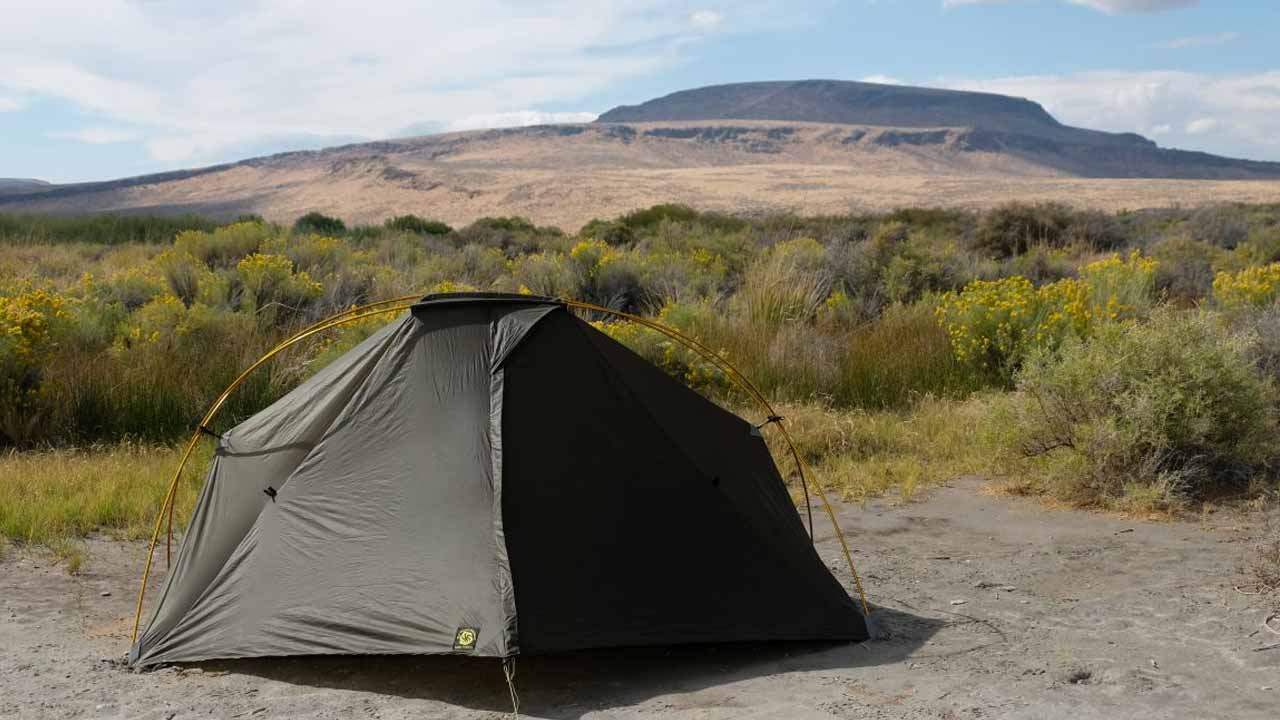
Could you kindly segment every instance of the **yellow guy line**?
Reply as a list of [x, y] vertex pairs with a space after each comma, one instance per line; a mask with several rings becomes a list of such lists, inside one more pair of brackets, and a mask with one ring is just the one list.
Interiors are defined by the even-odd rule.
[[[332, 316], [303, 329], [278, 345], [246, 369], [226, 388], [205, 413], [199, 427], [207, 427], [232, 393], [257, 369], [289, 347], [320, 332], [369, 317], [407, 310], [424, 296], [415, 294], [361, 306]], [[561, 300], [566, 306], [610, 315], [651, 328], [693, 350], [726, 373], [735, 384], [753, 398], [770, 417], [776, 416], [773, 407], [754, 385], [725, 359], [698, 341], [674, 329], [651, 320], [617, 310], [575, 300]], [[167, 515], [171, 542], [175, 494], [182, 473], [203, 431], [197, 429], [188, 441], [180, 462], [172, 477], [155, 524], [139, 591], [131, 642], [137, 640], [146, 589], [161, 528]], [[865, 616], [869, 616], [871, 611], [849, 549], [834, 512], [821, 485], [809, 482], [811, 471], [796, 447], [783, 421], [776, 423], [800, 472], [802, 484], [815, 489], [839, 541], [854, 582]]]

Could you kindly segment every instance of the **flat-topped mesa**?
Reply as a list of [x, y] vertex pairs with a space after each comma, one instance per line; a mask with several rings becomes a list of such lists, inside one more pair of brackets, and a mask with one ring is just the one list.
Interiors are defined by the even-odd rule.
[[1039, 104], [1026, 99], [988, 93], [834, 80], [803, 80], [799, 81], [753, 82], [710, 86], [677, 92], [636, 105], [617, 107], [599, 116], [597, 123], [622, 123], [713, 120], [764, 120], [913, 128], [967, 128], [1094, 144], [1155, 145], [1133, 133], [1116, 134], [1085, 130], [1062, 125]]

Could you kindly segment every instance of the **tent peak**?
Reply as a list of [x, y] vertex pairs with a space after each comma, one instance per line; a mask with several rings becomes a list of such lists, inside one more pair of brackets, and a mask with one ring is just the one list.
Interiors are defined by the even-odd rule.
[[473, 303], [508, 304], [516, 303], [523, 304], [564, 306], [564, 301], [554, 298], [538, 295], [495, 292], [455, 292], [451, 293], [429, 293], [411, 307], [415, 313], [427, 308], [450, 304]]

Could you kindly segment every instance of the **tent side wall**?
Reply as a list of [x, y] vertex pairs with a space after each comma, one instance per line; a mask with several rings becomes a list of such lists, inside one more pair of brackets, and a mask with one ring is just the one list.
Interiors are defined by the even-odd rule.
[[503, 508], [514, 581], [522, 652], [545, 652], [595, 647], [776, 639], [865, 639], [863, 618], [813, 549], [763, 441], [748, 423], [712, 404], [622, 346], [567, 313], [553, 313], [537, 326], [505, 363]]
[[[265, 655], [452, 653], [458, 632], [466, 627], [477, 634], [469, 654], [501, 657], [515, 652], [515, 602], [501, 535], [500, 476], [495, 475], [501, 406], [492, 403], [501, 378], [492, 368], [553, 305], [487, 303], [441, 305], [403, 319], [320, 373], [334, 382], [310, 384], [227, 434], [237, 462], [222, 454], [197, 506], [192, 527], [181, 548], [178, 562], [202, 567], [201, 574], [174, 575], [153, 622], [130, 655], [137, 664]], [[286, 463], [276, 462], [274, 450], [286, 443], [296, 451]], [[225, 509], [218, 498], [230, 492], [245, 502]], [[305, 442], [294, 442], [299, 427], [308, 426]], [[278, 493], [272, 499], [263, 492], [269, 485]]]

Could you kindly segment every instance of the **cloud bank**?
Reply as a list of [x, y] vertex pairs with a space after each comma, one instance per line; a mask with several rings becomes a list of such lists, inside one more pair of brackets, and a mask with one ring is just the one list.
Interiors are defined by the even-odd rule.
[[[1091, 8], [1107, 14], [1150, 13], [1193, 7], [1199, 4], [1199, 0], [1064, 0], [1068, 3]], [[1006, 4], [1020, 0], [943, 0], [944, 7], [958, 7], [970, 5], [999, 4]]]
[[629, 3], [588, 0], [470, 0], [464, 3], [340, 0], [227, 0], [221, 3], [160, 3], [135, 0], [103, 0], [90, 4], [65, 0], [46, 0], [8, 9], [0, 26], [0, 111], [17, 110], [35, 98], [66, 104], [88, 117], [88, 127], [60, 135], [90, 143], [141, 139], [154, 160], [172, 164], [212, 163], [265, 138], [377, 138], [397, 135], [412, 127], [467, 128], [565, 118], [584, 121], [591, 114], [547, 115], [542, 108], [567, 105], [633, 77], [655, 73], [678, 62], [689, 45], [714, 34], [735, 31], [734, 16], [746, 19], [760, 2], [743, 5], [721, 0], [638, 0]]
[[1156, 139], [1163, 146], [1195, 148], [1229, 156], [1280, 160], [1280, 71], [1246, 74], [1218, 74], [1166, 71], [1135, 72], [1103, 71], [1060, 75], [1023, 76], [992, 79], [944, 79], [929, 84], [939, 87], [983, 91], [1029, 98], [1040, 103], [1063, 123], [1118, 132], [1138, 132]]

